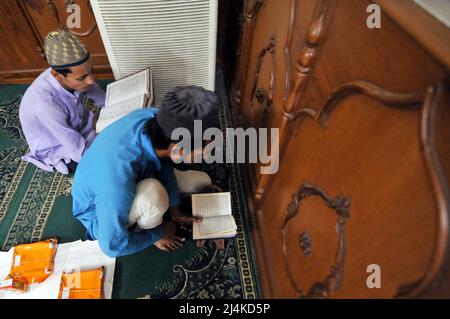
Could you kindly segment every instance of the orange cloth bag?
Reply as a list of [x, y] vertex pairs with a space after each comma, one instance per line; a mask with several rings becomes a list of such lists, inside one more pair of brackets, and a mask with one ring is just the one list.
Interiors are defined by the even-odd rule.
[[13, 258], [10, 273], [6, 279], [1, 282], [0, 289], [4, 289], [9, 288], [27, 291], [31, 284], [40, 283], [49, 277], [53, 271], [54, 259], [56, 254], [58, 241], [55, 238], [34, 243], [18, 245], [19, 246], [14, 247]]
[[67, 273], [62, 274], [60, 290], [59, 295], [59, 299], [103, 299], [103, 272], [104, 268], [102, 267], [96, 269], [77, 272]]

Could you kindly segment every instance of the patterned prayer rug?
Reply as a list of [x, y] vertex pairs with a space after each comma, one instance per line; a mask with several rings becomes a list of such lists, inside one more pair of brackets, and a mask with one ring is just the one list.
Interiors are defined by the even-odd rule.
[[[207, 172], [223, 190], [231, 192], [233, 212], [238, 226], [237, 238], [225, 239], [225, 249], [219, 251], [211, 241], [199, 249], [191, 239], [180, 249], [172, 253], [159, 251], [154, 246], [138, 253], [117, 259], [114, 281], [113, 298], [258, 298], [259, 294], [256, 279], [254, 258], [249, 234], [239, 172], [237, 165], [231, 164], [221, 164], [209, 165], [205, 164], [197, 167]], [[11, 98], [11, 87], [0, 86], [0, 250], [6, 250], [17, 244], [36, 241], [56, 236], [63, 242], [85, 239], [85, 230], [79, 222], [72, 217], [70, 189], [73, 177], [41, 170], [19, 159], [28, 149], [19, 123], [18, 112], [21, 97], [20, 93]], [[226, 90], [222, 71], [219, 67], [217, 74], [217, 90], [224, 102], [220, 113], [222, 128], [231, 127]], [[21, 85], [19, 92], [23, 93], [26, 87]]]

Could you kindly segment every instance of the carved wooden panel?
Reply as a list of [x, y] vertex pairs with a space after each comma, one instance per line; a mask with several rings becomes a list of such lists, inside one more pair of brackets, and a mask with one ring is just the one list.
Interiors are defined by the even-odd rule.
[[[449, 99], [448, 70], [425, 48], [420, 24], [416, 28], [421, 35], [419, 41], [410, 35], [416, 33], [403, 29], [395, 19], [382, 10], [382, 29], [369, 29], [366, 24], [367, 7], [372, 1], [274, 1], [268, 0], [263, 2], [252, 30], [252, 38], [241, 45], [249, 50], [247, 64], [241, 67], [239, 112], [243, 125], [278, 127], [280, 131], [280, 172], [272, 175], [258, 175], [258, 165], [246, 169], [250, 186], [248, 203], [255, 228], [255, 239], [264, 295], [275, 297], [373, 297], [450, 296], [450, 267], [448, 225], [450, 153]], [[345, 256], [342, 271], [336, 272], [341, 241], [336, 233], [336, 217], [326, 203], [339, 194], [351, 199], [351, 216], [345, 223]], [[367, 285], [367, 267], [372, 264], [381, 266], [382, 280], [380, 289], [369, 289]], [[308, 182], [326, 196], [312, 196], [299, 200], [302, 188]], [[271, 101], [270, 115], [262, 121], [255, 109], [261, 111], [264, 107], [255, 107], [255, 101], [261, 104]], [[276, 40], [271, 57], [268, 49], [272, 35]], [[336, 280], [338, 273], [342, 274], [342, 280]]]
[[[287, 96], [283, 101], [282, 108], [279, 114], [276, 126], [280, 129], [280, 158], [283, 158], [284, 152], [290, 139], [291, 129], [291, 121], [297, 111], [296, 106], [300, 98], [303, 98], [303, 93], [310, 77], [322, 43], [326, 33], [327, 28], [332, 19], [337, 2], [322, 0], [318, 0], [316, 4], [311, 20], [307, 30], [305, 42], [301, 50], [295, 72], [294, 83]], [[265, 189], [270, 183], [273, 176], [266, 175], [259, 176], [255, 194], [255, 200], [258, 201], [262, 199]], [[308, 113], [315, 117], [315, 111], [305, 108], [301, 111]], [[295, 10], [295, 5], [290, 8]], [[289, 31], [293, 30], [290, 25]], [[285, 81], [285, 91], [287, 85]], [[292, 35], [288, 34], [288, 38]], [[285, 67], [290, 68], [290, 65]]]
[[[435, 148], [434, 141], [427, 137], [427, 131], [434, 132], [430, 111], [439, 106], [434, 101], [437, 87], [431, 87], [428, 91], [405, 94], [390, 92], [366, 82], [338, 87], [321, 108], [318, 118], [306, 116], [299, 129], [298, 138], [293, 139], [284, 156], [297, 160], [283, 162], [280, 172], [275, 178], [273, 187], [276, 191], [277, 201], [267, 199], [263, 204], [259, 216], [265, 238], [266, 252], [270, 259], [267, 263], [271, 273], [285, 272], [272, 281], [272, 292], [281, 297], [299, 296], [298, 287], [292, 285], [292, 278], [303, 278], [303, 287], [309, 287], [329, 271], [331, 251], [325, 249], [320, 259], [310, 263], [299, 253], [296, 259], [289, 259], [296, 267], [290, 267], [291, 274], [278, 259], [283, 257], [285, 244], [274, 228], [283, 228], [287, 206], [291, 200], [290, 196], [301, 181], [309, 181], [332, 194], [344, 194], [352, 199], [351, 216], [345, 225], [346, 251], [344, 274], [341, 289], [329, 292], [328, 297], [372, 297], [381, 298], [414, 296], [422, 292], [435, 278], [441, 268], [447, 250], [448, 231], [447, 227], [449, 198], [445, 175], [441, 172], [442, 158], [428, 156], [426, 150]], [[310, 225], [307, 230], [337, 235], [334, 231], [326, 226], [330, 221], [317, 203], [300, 205], [303, 218], [291, 223], [298, 236], [306, 230], [302, 225]], [[380, 265], [382, 273], [382, 285], [380, 289], [369, 289], [366, 284], [367, 275], [366, 268], [371, 264]], [[315, 240], [312, 234], [313, 245], [328, 243], [335, 248], [337, 244], [326, 237]], [[352, 95], [345, 94], [349, 86], [353, 86]]]
[[[277, 87], [276, 79], [279, 75], [279, 65], [274, 64], [284, 52], [281, 47], [277, 50], [277, 43], [284, 40], [284, 34], [277, 32], [280, 30], [284, 33], [284, 27], [279, 26], [277, 16], [282, 17], [289, 8], [284, 1], [276, 3], [270, 0], [250, 0], [245, 2], [245, 10], [240, 42], [239, 57], [239, 62], [235, 73], [236, 77], [233, 84], [232, 103], [232, 113], [234, 124], [247, 128], [258, 122], [257, 126], [262, 125], [272, 126], [271, 121], [278, 116], [279, 111], [275, 105], [279, 95], [274, 91]], [[247, 186], [250, 190], [249, 194], [253, 194], [256, 187], [258, 177], [256, 164], [246, 164], [245, 169]], [[273, 15], [275, 9], [279, 14]]]
[[343, 83], [356, 80], [364, 80], [383, 87], [393, 92], [409, 92], [421, 90], [442, 80], [446, 77], [446, 72], [437, 61], [404, 30], [398, 27], [398, 24], [382, 11], [382, 29], [369, 29], [366, 25], [368, 1], [340, 1], [329, 29], [331, 33], [326, 39], [318, 57], [312, 76], [308, 85], [310, 89], [306, 90], [302, 99], [298, 105], [298, 109], [322, 105], [332, 90]]
[[240, 110], [243, 87], [247, 77], [247, 66], [249, 61], [249, 57], [250, 51], [253, 35], [254, 26], [256, 22], [256, 19], [260, 9], [263, 4], [263, 0], [254, 0], [252, 1], [245, 1], [244, 16], [242, 27], [240, 42], [239, 53], [239, 58], [238, 69], [236, 73], [236, 77], [234, 83], [234, 93], [233, 91], [234, 100], [238, 108], [234, 110], [240, 114]]
[[[289, 142], [291, 134], [296, 132], [296, 125], [292, 124], [290, 120], [298, 110], [313, 112], [308, 110], [321, 106], [335, 88], [344, 83], [362, 79], [383, 87], [393, 92], [423, 91], [428, 86], [441, 81], [446, 77], [446, 73], [436, 61], [387, 15], [383, 15], [383, 27], [379, 29], [369, 29], [366, 25], [367, 14], [366, 9], [370, 1], [359, 1], [354, 3], [347, 1], [339, 1], [337, 6], [332, 8], [332, 16], [329, 20], [330, 26], [321, 29], [321, 42], [314, 52], [308, 46], [308, 40], [303, 44], [303, 48], [296, 48], [301, 51], [299, 61], [309, 61], [313, 56], [315, 63], [308, 71], [304, 80], [298, 82], [301, 86], [297, 94], [291, 93], [293, 100], [287, 100], [284, 107], [289, 111], [284, 112], [277, 125], [280, 129], [281, 157]], [[264, 191], [270, 184], [272, 176], [261, 176], [257, 186], [256, 201], [264, 198]], [[300, 2], [298, 7], [302, 7], [304, 2]], [[297, 70], [305, 69], [300, 65]], [[293, 41], [294, 49], [297, 43]]]
[[[273, 104], [273, 98], [275, 82], [275, 55], [276, 39], [275, 35], [271, 35], [270, 41], [266, 47], [262, 48], [259, 54], [254, 73], [251, 87], [251, 91], [249, 100], [248, 115], [249, 126], [254, 127], [267, 127]], [[260, 82], [262, 82], [260, 78], [262, 64], [266, 60], [268, 60], [269, 76], [268, 81], [268, 85]]]
[[450, 273], [450, 231], [449, 227], [450, 211], [450, 127], [447, 122], [450, 117], [450, 88], [448, 80], [447, 83], [440, 83], [437, 86], [429, 88], [423, 113], [422, 120], [422, 144], [429, 175], [433, 185], [433, 189], [438, 209], [439, 224], [437, 225], [436, 242], [433, 248], [433, 259], [430, 263], [426, 273], [413, 283], [402, 286], [397, 293], [397, 297], [409, 296], [414, 295], [421, 291], [420, 297], [427, 298], [449, 298], [450, 294], [450, 287], [449, 283]]

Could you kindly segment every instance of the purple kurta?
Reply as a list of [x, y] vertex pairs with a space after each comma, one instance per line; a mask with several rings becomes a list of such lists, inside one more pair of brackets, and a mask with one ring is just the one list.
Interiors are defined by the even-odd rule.
[[22, 128], [30, 149], [29, 153], [25, 154], [21, 159], [32, 163], [42, 169], [49, 171], [55, 169], [64, 174], [69, 173], [66, 165], [72, 161], [79, 162], [84, 151], [92, 142], [96, 135], [93, 125], [93, 113], [85, 109], [82, 103], [83, 94], [92, 99], [98, 107], [103, 107], [105, 102], [105, 92], [96, 84], [84, 93], [77, 92], [71, 93], [64, 89], [51, 74], [51, 68], [47, 68], [30, 86], [26, 91], [20, 105], [19, 116]]

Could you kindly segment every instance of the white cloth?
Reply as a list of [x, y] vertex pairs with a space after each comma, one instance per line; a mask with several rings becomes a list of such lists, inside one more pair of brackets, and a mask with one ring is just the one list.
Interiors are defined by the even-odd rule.
[[208, 174], [204, 172], [192, 170], [182, 171], [174, 169], [174, 174], [176, 178], [180, 193], [188, 194], [195, 193], [205, 186], [212, 184], [212, 181]]
[[[148, 178], [139, 182], [136, 187], [136, 195], [129, 212], [128, 221], [128, 225], [131, 226], [137, 223], [138, 227], [137, 230], [142, 229], [151, 229], [157, 227], [162, 223], [164, 213], [169, 209], [169, 197], [167, 192], [163, 185], [156, 179], [152, 178]], [[205, 172], [192, 170], [182, 171], [174, 169], [174, 174], [181, 194], [182, 193], [195, 193], [203, 187], [212, 184], [211, 178]]]
[[156, 179], [152, 178], [148, 178], [137, 183], [136, 190], [136, 195], [131, 207], [128, 218], [128, 222], [129, 226], [137, 223], [140, 229], [151, 229], [157, 227], [162, 223], [164, 214], [169, 207], [169, 197], [167, 192], [163, 185]]

